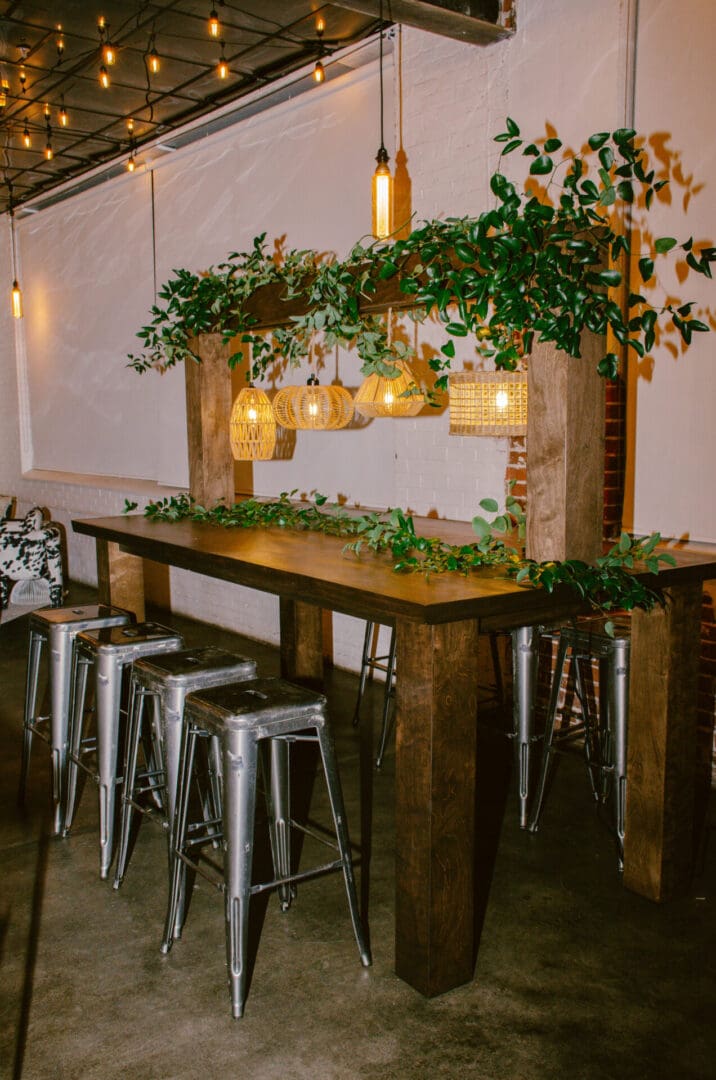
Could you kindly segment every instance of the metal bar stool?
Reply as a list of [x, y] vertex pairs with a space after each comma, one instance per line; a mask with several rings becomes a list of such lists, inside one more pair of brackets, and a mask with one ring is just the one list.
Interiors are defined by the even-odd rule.
[[[627, 619], [614, 619], [614, 637], [606, 634], [604, 617], [579, 618], [574, 625], [561, 628], [559, 632], [559, 644], [551, 688], [540, 775], [529, 824], [530, 831], [535, 832], [539, 826], [552, 759], [559, 743], [584, 736], [584, 754], [593, 797], [600, 802], [608, 801], [610, 787], [618, 852], [619, 870], [623, 870], [623, 847], [625, 830], [627, 737], [629, 685], [630, 627]], [[568, 661], [574, 672], [575, 693], [581, 705], [582, 723], [570, 725], [563, 733], [558, 730], [557, 719], [560, 690]], [[599, 666], [599, 693], [600, 703], [598, 720], [592, 714], [590, 698], [580, 664], [592, 665], [596, 661]]]
[[391, 627], [388, 652], [382, 655], [378, 655], [378, 636], [380, 632], [380, 624], [367, 620], [362, 653], [358, 692], [353, 717], [353, 727], [357, 726], [360, 720], [360, 712], [366, 684], [369, 674], [372, 678], [373, 671], [379, 671], [385, 673], [385, 682], [381, 720], [381, 732], [375, 762], [377, 769], [382, 766], [391, 721], [391, 703], [394, 697], [395, 679], [396, 634], [395, 627]]
[[[179, 903], [183, 894], [187, 865], [208, 876], [191, 851], [198, 845], [223, 837], [225, 914], [226, 920], [226, 946], [232, 1016], [242, 1017], [246, 993], [249, 900], [252, 895], [332, 871], [342, 870], [353, 928], [363, 966], [370, 966], [371, 958], [360, 920], [341, 787], [324, 696], [278, 679], [260, 678], [243, 683], [206, 690], [187, 697], [185, 704], [173, 847], [172, 882], [162, 947], [164, 954], [171, 948], [175, 935]], [[256, 791], [259, 745], [267, 740], [273, 745], [306, 740], [318, 742], [333, 817], [339, 859], [296, 873], [274, 856], [274, 880], [252, 885], [252, 869]], [[189, 798], [198, 741], [214, 736], [220, 740], [223, 775], [223, 810], [219, 820], [188, 825]], [[267, 793], [270, 819], [275, 816], [272, 793], [277, 785], [283, 788], [288, 803], [288, 770], [283, 771], [284, 757], [272, 758], [271, 792]], [[326, 844], [325, 838], [311, 831], [310, 835]]]
[[[67, 806], [64, 834], [68, 834], [73, 821], [78, 799], [78, 771], [81, 767], [98, 784], [99, 793], [100, 878], [107, 878], [112, 859], [113, 847], [116, 787], [122, 780], [117, 774], [118, 749], [120, 737], [123, 689], [127, 691], [132, 662], [141, 658], [159, 653], [174, 652], [183, 648], [184, 642], [178, 633], [157, 623], [145, 622], [131, 626], [87, 631], [76, 638], [73, 668], [73, 704], [71, 720]], [[88, 736], [86, 731], [88, 671], [94, 669], [94, 680], [96, 715], [96, 737]], [[88, 766], [83, 759], [89, 754], [96, 755], [96, 771], [93, 763]], [[127, 715], [131, 710], [131, 700], [126, 709]]]
[[[121, 806], [121, 826], [113, 888], [119, 889], [127, 869], [130, 837], [135, 811], [152, 816], [157, 812], [156, 806], [139, 801], [145, 793], [160, 801], [160, 816], [170, 842], [176, 803], [176, 795], [184, 702], [188, 693], [228, 683], [255, 678], [257, 674], [256, 661], [212, 646], [144, 657], [134, 662], [132, 671], [131, 710], [126, 737]], [[138, 771], [140, 745], [145, 739], [153, 748], [145, 757], [145, 771]], [[147, 703], [152, 707], [148, 718]]]
[[[93, 629], [128, 625], [135, 620], [133, 613], [106, 605], [82, 605], [74, 607], [43, 609], [30, 615], [25, 702], [24, 711], [22, 760], [19, 793], [20, 804], [24, 802], [29, 774], [33, 735], [37, 735], [50, 744], [52, 791], [52, 830], [55, 835], [61, 834], [64, 827], [72, 663], [75, 640], [80, 633]], [[49, 685], [50, 703], [49, 715], [38, 715], [37, 704], [42, 656], [45, 643], [48, 648], [47, 676]]]

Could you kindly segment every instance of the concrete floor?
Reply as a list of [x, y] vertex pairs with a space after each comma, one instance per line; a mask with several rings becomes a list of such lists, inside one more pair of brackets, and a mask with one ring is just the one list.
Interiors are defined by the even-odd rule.
[[[242, 1076], [260, 1080], [327, 1080], [393, 1078], [473, 1077], [488, 1080], [655, 1078], [701, 1080], [716, 1075], [716, 918], [716, 862], [712, 830], [706, 829], [698, 873], [687, 898], [661, 908], [626, 892], [619, 882], [611, 837], [596, 816], [579, 762], [567, 761], [559, 768], [537, 837], [518, 830], [506, 740], [488, 740], [481, 755], [478, 919], [483, 923], [473, 983], [428, 1002], [393, 975], [393, 752], [379, 774], [370, 768], [371, 710], [378, 717], [379, 695], [371, 694], [361, 735], [349, 724], [357, 679], [335, 670], [328, 684], [353, 840], [371, 839], [370, 875], [360, 874], [375, 961], [368, 971], [361, 969], [338, 876], [303, 884], [291, 912], [281, 915], [275, 895], [254, 911], [253, 940], [257, 955], [244, 1019], [231, 1021], [224, 972], [224, 931], [220, 896], [203, 882], [195, 890], [183, 938], [165, 958], [158, 951], [165, 904], [164, 836], [151, 822], [142, 825], [125, 883], [118, 893], [98, 878], [95, 791], [86, 790], [72, 837], [62, 840], [47, 838], [47, 749], [36, 740], [29, 796], [23, 813], [16, 808], [27, 619], [0, 627], [0, 723], [5, 751], [0, 761], [0, 1077], [31, 1080], [177, 1080]], [[276, 650], [181, 619], [171, 619], [191, 644], [210, 640], [255, 656], [266, 674], [277, 672]], [[91, 591], [75, 588], [72, 600], [92, 600]], [[311, 815], [322, 809], [317, 795]]]

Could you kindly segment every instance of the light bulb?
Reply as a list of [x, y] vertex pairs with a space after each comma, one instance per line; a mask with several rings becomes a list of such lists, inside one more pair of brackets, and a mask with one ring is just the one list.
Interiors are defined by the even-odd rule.
[[389, 159], [385, 148], [381, 146], [376, 159], [378, 164], [373, 176], [372, 187], [372, 234], [377, 239], [384, 239], [391, 235], [393, 229], [392, 220], [393, 198], [393, 179], [388, 164]]
[[106, 68], [104, 64], [100, 66], [99, 73], [99, 81], [101, 86], [105, 89], [109, 88], [110, 84], [110, 80], [109, 75]]
[[48, 139], [45, 149], [44, 154], [46, 160], [51, 161], [54, 155], [51, 143]]
[[22, 293], [17, 280], [13, 281], [11, 298], [12, 314], [14, 318], [18, 319], [23, 317], [23, 312]]
[[258, 416], [257, 410], [251, 406], [247, 412], [247, 414], [249, 421], [254, 422], [257, 420]]
[[316, 83], [319, 84], [323, 83], [325, 79], [325, 70], [323, 65], [319, 59], [315, 65], [313, 74], [313, 78]]
[[8, 101], [9, 84], [7, 79], [3, 78], [0, 82], [0, 108], [6, 108]]
[[58, 56], [61, 58], [64, 52], [65, 47], [65, 43], [64, 38], [62, 32], [62, 24], [57, 24], [56, 28], [58, 35], [56, 41], [56, 45]]
[[384, 404], [387, 406], [392, 406], [394, 402], [394, 395], [390, 390], [386, 390], [384, 397]]
[[218, 64], [217, 69], [217, 73], [219, 78], [223, 80], [227, 78], [229, 73], [229, 68], [226, 59], [222, 56]]
[[324, 33], [325, 29], [325, 21], [320, 15], [316, 21], [316, 32], [319, 37]]
[[148, 65], [152, 74], [157, 74], [160, 69], [160, 58], [153, 48], [148, 57]]
[[131, 135], [134, 131], [134, 122], [133, 118], [127, 118], [126, 124], [128, 133]]
[[51, 115], [51, 112], [49, 103], [45, 103], [45, 104], [43, 108], [43, 113], [46, 118], [49, 119]]
[[130, 154], [126, 164], [127, 171], [131, 173], [131, 172], [135, 171], [136, 166], [136, 162], [133, 154]]
[[106, 65], [113, 66], [116, 60], [116, 53], [114, 47], [111, 43], [107, 42], [103, 48], [103, 58]]
[[98, 29], [103, 31], [106, 27], [106, 18], [103, 14], [98, 17]]
[[31, 138], [29, 130], [26, 123], [23, 132], [23, 143], [25, 148], [28, 149], [31, 147]]
[[495, 405], [498, 410], [504, 411], [508, 407], [509, 401], [508, 393], [504, 390], [499, 390], [495, 396]]
[[209, 17], [208, 26], [210, 36], [216, 39], [219, 38], [221, 26], [216, 10], [212, 9]]
[[59, 112], [59, 121], [61, 126], [66, 127], [68, 126], [69, 120], [67, 112], [63, 103]]

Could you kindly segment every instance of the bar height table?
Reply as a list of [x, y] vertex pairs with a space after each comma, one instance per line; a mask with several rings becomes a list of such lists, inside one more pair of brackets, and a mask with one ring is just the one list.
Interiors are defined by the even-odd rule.
[[[555, 620], [585, 610], [571, 592], [525, 589], [493, 568], [460, 575], [420, 576], [395, 574], [388, 556], [344, 555], [342, 539], [319, 534], [267, 529], [229, 529], [186, 521], [166, 523], [135, 515], [73, 521], [74, 531], [97, 539], [100, 602], [122, 603], [143, 614], [142, 557], [280, 596], [281, 673], [288, 679], [318, 683], [322, 680], [322, 608], [376, 621], [395, 622], [397, 635], [396, 742], [396, 973], [424, 995], [434, 996], [472, 979], [474, 964], [474, 866], [477, 681], [477, 639], [480, 632]], [[650, 613], [635, 611], [632, 630], [632, 664], [624, 885], [656, 902], [677, 895], [689, 882], [693, 844], [697, 677], [702, 580], [716, 577], [716, 558], [675, 552], [679, 565], [662, 571], [657, 582], [668, 589], [669, 604]], [[415, 518], [416, 533], [458, 542], [474, 539], [469, 524]]]

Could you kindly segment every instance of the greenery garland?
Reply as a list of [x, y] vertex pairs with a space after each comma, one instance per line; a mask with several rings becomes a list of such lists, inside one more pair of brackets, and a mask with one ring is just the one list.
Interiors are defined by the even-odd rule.
[[[603, 335], [609, 330], [618, 343], [642, 356], [653, 348], [658, 324], [670, 322], [688, 346], [694, 333], [709, 331], [709, 326], [692, 315], [693, 303], [655, 307], [638, 290], [629, 293], [625, 311], [609, 292], [623, 282], [615, 263], [632, 254], [622, 220], [638, 204], [646, 211], [667, 180], [658, 179], [633, 129], [591, 134], [582, 153], [557, 157], [564, 145], [555, 135], [539, 143], [523, 141], [518, 125], [511, 118], [494, 140], [501, 148], [498, 166], [489, 183], [496, 205], [477, 216], [424, 222], [403, 241], [357, 243], [344, 261], [320, 256], [313, 250], [292, 250], [273, 256], [266, 251], [265, 233], [255, 239], [250, 252], [232, 252], [227, 261], [201, 275], [181, 269], [161, 288], [151, 323], [138, 332], [144, 350], [128, 358], [134, 370], [165, 369], [181, 361], [197, 360], [188, 343], [193, 335], [219, 332], [238, 346], [229, 362], [234, 367], [250, 346], [252, 380], [260, 380], [275, 361], [284, 360], [296, 367], [308, 353], [313, 335], [322, 333], [327, 349], [339, 344], [355, 347], [362, 361], [362, 373], [396, 376], [395, 360], [408, 358], [411, 350], [403, 342], [389, 342], [383, 319], [361, 313], [359, 299], [374, 296], [378, 283], [396, 277], [412, 318], [421, 321], [434, 314], [443, 325], [447, 338], [429, 363], [435, 374], [437, 389], [445, 389], [457, 338], [473, 337], [478, 352], [492, 360], [497, 368], [514, 369], [523, 350], [528, 353], [534, 340], [551, 343], [577, 358], [584, 330]], [[650, 250], [638, 254], [638, 269], [643, 284], [653, 280], [655, 260], [679, 246], [689, 270], [711, 278], [716, 247], [695, 248], [692, 237], [679, 245], [673, 237], [659, 237]], [[267, 284], [277, 286], [284, 300], [299, 300], [307, 311], [269, 334], [257, 331], [250, 299]], [[521, 192], [502, 172], [503, 158], [518, 151], [529, 161], [529, 174]], [[607, 351], [599, 361], [599, 372], [608, 378], [617, 375], [618, 354]]]
[[[487, 566], [499, 566], [522, 585], [553, 591], [560, 584], [568, 587], [602, 613], [639, 608], [647, 611], [664, 602], [663, 591], [646, 585], [631, 572], [640, 565], [657, 575], [661, 564], [676, 565], [673, 555], [655, 550], [661, 534], [636, 539], [623, 532], [618, 542], [592, 566], [579, 560], [537, 562], [524, 557], [525, 515], [518, 500], [509, 494], [503, 511], [490, 520], [479, 514], [471, 522], [477, 537], [476, 542], [454, 545], [437, 538], [416, 535], [413, 517], [402, 508], [357, 515], [336, 504], [323, 510], [328, 498], [316, 493], [313, 503], [294, 502], [296, 491], [281, 493], [277, 501], [248, 498], [229, 507], [222, 502], [207, 510], [186, 493], [147, 503], [143, 514], [150, 519], [174, 522], [185, 519], [230, 528], [258, 528], [275, 527], [299, 531], [318, 532], [347, 539], [344, 551], [359, 556], [364, 548], [380, 554], [389, 553], [394, 561], [393, 570], [399, 573], [420, 572], [428, 576], [445, 573], [469, 574], [473, 570]], [[482, 499], [479, 505], [488, 514], [499, 510], [494, 499]], [[137, 504], [125, 501], [125, 514], [137, 508]], [[607, 631], [614, 629], [608, 621]]]

